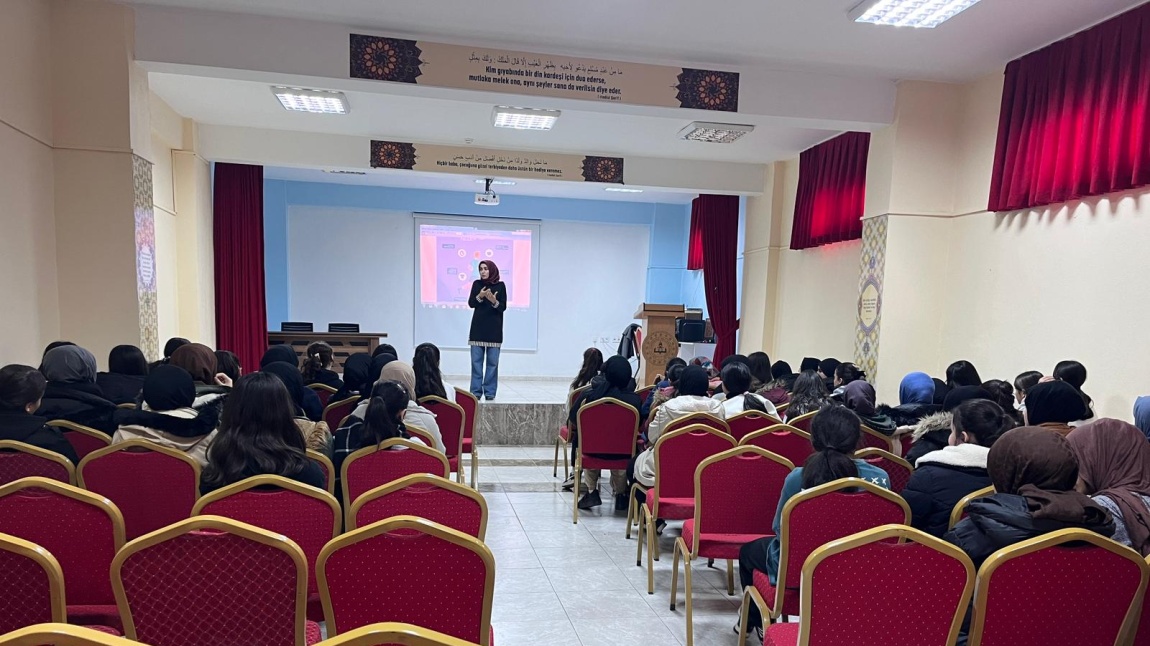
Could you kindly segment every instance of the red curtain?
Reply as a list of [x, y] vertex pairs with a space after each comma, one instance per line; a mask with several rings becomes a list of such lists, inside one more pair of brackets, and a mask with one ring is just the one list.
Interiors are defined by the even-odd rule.
[[263, 167], [228, 163], [216, 163], [214, 169], [214, 220], [213, 227], [217, 348], [237, 353], [244, 371], [256, 370], [267, 345], [267, 319], [265, 303], [263, 213]]
[[691, 215], [688, 245], [687, 270], [699, 270], [703, 268], [703, 241], [701, 219], [693, 203], [692, 213]]
[[861, 238], [865, 198], [866, 171], [869, 149], [870, 133], [848, 132], [805, 151], [801, 154], [797, 195], [790, 248], [797, 250]]
[[1146, 4], [1099, 25], [1011, 62], [1006, 69], [989, 204], [991, 212], [1023, 209], [1150, 185], [1150, 4]]
[[716, 340], [716, 346], [713, 361], [717, 364], [734, 352], [736, 333], [739, 324], [736, 308], [736, 263], [738, 250], [739, 200], [738, 196], [700, 195], [692, 203], [692, 226], [697, 221], [700, 233], [704, 284], [707, 306]]

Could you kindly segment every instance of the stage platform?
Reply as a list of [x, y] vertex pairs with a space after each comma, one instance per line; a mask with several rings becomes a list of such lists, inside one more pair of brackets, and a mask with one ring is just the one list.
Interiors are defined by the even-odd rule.
[[[524, 378], [501, 378], [496, 401], [481, 401], [477, 432], [480, 446], [545, 446], [553, 444], [559, 426], [565, 422], [566, 412], [566, 399], [569, 387], [569, 380]], [[466, 388], [469, 382], [468, 377], [449, 375], [445, 379], [454, 386]]]

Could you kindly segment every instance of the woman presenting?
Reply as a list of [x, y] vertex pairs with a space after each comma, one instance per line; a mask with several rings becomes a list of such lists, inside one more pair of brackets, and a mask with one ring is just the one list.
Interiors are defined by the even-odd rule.
[[[503, 315], [507, 305], [507, 293], [505, 284], [501, 281], [498, 267], [490, 259], [479, 263], [480, 279], [473, 282], [468, 305], [474, 309], [469, 338], [472, 366], [470, 392], [478, 398], [484, 397], [489, 401], [495, 400], [498, 378], [498, 364], [503, 335]], [[486, 370], [484, 364], [486, 358]]]

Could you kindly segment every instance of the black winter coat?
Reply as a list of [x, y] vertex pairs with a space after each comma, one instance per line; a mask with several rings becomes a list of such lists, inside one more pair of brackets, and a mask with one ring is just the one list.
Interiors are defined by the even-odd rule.
[[328, 369], [320, 369], [315, 374], [313, 378], [309, 380], [305, 380], [305, 385], [320, 384], [328, 386], [338, 391], [343, 388], [343, 382], [337, 373]]
[[876, 407], [876, 414], [888, 416], [898, 427], [915, 426], [925, 417], [942, 411], [942, 407], [934, 404], [909, 404], [897, 406], [889, 406], [884, 404]]
[[971, 445], [963, 445], [958, 447], [949, 447], [929, 454], [918, 464], [902, 494], [912, 512], [911, 526], [941, 538], [948, 530], [949, 520], [952, 511], [960, 499], [973, 492], [991, 485], [985, 466], [987, 449]]
[[102, 372], [97, 374], [96, 382], [103, 393], [104, 397], [115, 404], [136, 403], [146, 377], [141, 375], [127, 375], [116, 373], [106, 373]]
[[60, 430], [54, 427], [46, 426], [47, 419], [45, 418], [20, 412], [0, 412], [0, 440], [13, 440], [58, 453], [66, 457], [74, 464], [78, 464], [79, 459], [72, 446], [65, 438]]
[[116, 410], [116, 405], [104, 397], [102, 392], [95, 383], [75, 384], [61, 384], [49, 382], [39, 408], [34, 414], [48, 420], [65, 420], [101, 431], [111, 435], [118, 429], [112, 416]]

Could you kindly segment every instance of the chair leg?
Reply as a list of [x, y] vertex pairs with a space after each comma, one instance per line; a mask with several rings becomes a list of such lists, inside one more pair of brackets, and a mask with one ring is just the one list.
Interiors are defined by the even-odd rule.
[[462, 484], [464, 483], [463, 469], [463, 465], [462, 460], [463, 454], [461, 453], [458, 457], [458, 463], [456, 477], [457, 483]]
[[559, 457], [560, 446], [560, 442], [558, 437], [556, 437], [554, 445], [553, 478], [557, 477], [557, 473]]
[[562, 448], [564, 469], [565, 479], [566, 480], [568, 476], [569, 472], [569, 462], [567, 452], [568, 454], [568, 443], [564, 442]]
[[573, 489], [573, 501], [572, 505], [573, 513], [573, 524], [578, 524], [578, 518], [579, 484], [581, 477], [581, 470], [582, 472], [581, 462], [577, 460], [575, 465], [575, 469], [574, 473], [575, 477], [575, 486]]
[[[679, 554], [680, 556], [679, 542], [677, 539], [673, 549], [673, 565], [671, 586], [670, 595], [670, 611], [676, 611], [676, 601], [678, 581], [679, 563]], [[684, 560], [687, 571], [690, 571], [690, 563], [688, 555], [684, 555]]]
[[684, 559], [685, 567], [685, 579], [684, 577], [685, 589], [684, 593], [686, 610], [685, 612], [686, 618], [686, 642], [685, 646], [693, 646], [693, 615], [692, 592], [692, 570], [689, 555], [685, 555]]
[[476, 447], [473, 446], [471, 454], [470, 475], [470, 485], [472, 489], [477, 489], [477, 484], [478, 462], [479, 458]]
[[739, 613], [739, 625], [738, 646], [746, 646], [747, 636], [747, 623], [749, 611], [749, 604], [751, 603], [749, 591], [744, 591]]
[[729, 559], [726, 561], [727, 565], [727, 592], [728, 596], [734, 596], [734, 583], [733, 560]]
[[645, 506], [637, 506], [636, 514], [638, 518], [638, 522], [636, 531], [637, 547], [636, 566], [641, 568], [644, 543], [645, 538], [644, 534], [646, 527], [645, 523], [646, 507]]
[[654, 560], [658, 560], [654, 557], [658, 544], [656, 532], [656, 526], [657, 520], [653, 514], [649, 514], [645, 512], [644, 516], [647, 520], [646, 532], [647, 542], [647, 564], [648, 586], [648, 594], [654, 595], [654, 576], [653, 572], [654, 566]]

